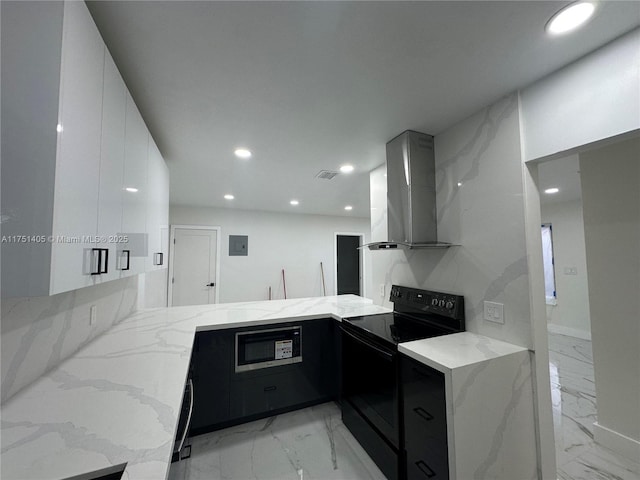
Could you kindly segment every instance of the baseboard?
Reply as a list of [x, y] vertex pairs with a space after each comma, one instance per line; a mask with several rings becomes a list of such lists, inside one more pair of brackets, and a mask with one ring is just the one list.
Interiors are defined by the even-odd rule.
[[601, 425], [594, 421], [594, 440], [599, 444], [625, 457], [635, 461], [640, 457], [640, 442]]
[[552, 333], [557, 334], [569, 336], [577, 338], [591, 341], [591, 333], [583, 330], [549, 323], [547, 326], [548, 331]]

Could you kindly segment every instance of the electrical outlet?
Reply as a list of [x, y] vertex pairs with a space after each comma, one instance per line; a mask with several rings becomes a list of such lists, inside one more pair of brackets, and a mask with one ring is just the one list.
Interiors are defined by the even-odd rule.
[[564, 274], [567, 275], [577, 275], [577, 267], [564, 267]]
[[90, 325], [94, 325], [96, 323], [97, 317], [97, 307], [96, 305], [92, 305], [90, 308], [90, 314], [89, 323]]
[[503, 324], [505, 323], [504, 316], [504, 305], [500, 303], [484, 301], [484, 319], [493, 322]]
[[380, 298], [381, 297], [385, 298], [385, 284], [380, 284], [379, 289]]

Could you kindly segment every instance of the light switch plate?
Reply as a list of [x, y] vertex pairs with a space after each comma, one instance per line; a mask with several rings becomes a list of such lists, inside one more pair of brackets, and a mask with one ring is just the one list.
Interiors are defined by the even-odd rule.
[[385, 284], [380, 284], [379, 289], [380, 297], [383, 297], [384, 299], [385, 293]]
[[500, 303], [484, 301], [484, 318], [485, 320], [501, 324], [505, 324], [504, 315], [504, 304]]

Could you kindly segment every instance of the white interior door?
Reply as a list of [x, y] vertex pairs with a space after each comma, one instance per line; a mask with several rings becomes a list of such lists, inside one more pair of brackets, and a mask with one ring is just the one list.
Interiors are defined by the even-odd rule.
[[173, 252], [172, 306], [189, 305], [199, 305], [215, 303], [217, 250], [218, 232], [212, 229], [175, 228]]

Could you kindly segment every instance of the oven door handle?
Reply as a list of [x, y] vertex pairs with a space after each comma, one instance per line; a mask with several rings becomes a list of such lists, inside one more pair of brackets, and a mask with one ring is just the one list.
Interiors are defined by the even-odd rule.
[[188, 379], [189, 391], [190, 395], [189, 396], [189, 406], [188, 415], [183, 434], [179, 444], [178, 452], [181, 452], [183, 448], [190, 429], [193, 410], [194, 404], [194, 391], [193, 382], [191, 378]]
[[380, 355], [384, 357], [389, 361], [393, 361], [394, 357], [394, 354], [388, 352], [382, 349], [368, 341], [360, 336], [353, 333], [347, 330], [341, 326], [342, 332], [353, 338], [355, 340], [378, 353]]

